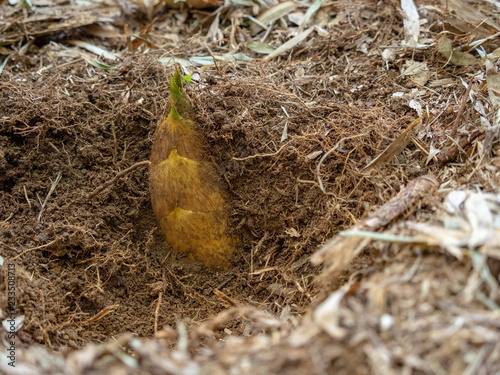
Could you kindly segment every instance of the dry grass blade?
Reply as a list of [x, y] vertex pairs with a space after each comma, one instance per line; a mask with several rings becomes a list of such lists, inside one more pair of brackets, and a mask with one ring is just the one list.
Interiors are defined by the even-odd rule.
[[263, 58], [263, 61], [266, 62], [274, 58], [291, 49], [307, 38], [314, 30], [314, 28], [310, 28], [302, 32], [279, 47], [274, 51], [268, 55]]
[[285, 16], [295, 10], [297, 6], [294, 2], [290, 1], [286, 2], [280, 3], [266, 10], [260, 15], [256, 19], [258, 22], [252, 24], [250, 28], [253, 36], [261, 29], [261, 25], [266, 26], [275, 21]]
[[420, 124], [424, 116], [420, 116], [420, 117], [411, 123], [403, 133], [400, 134], [386, 149], [367, 165], [361, 170], [361, 173], [365, 173], [374, 168], [382, 165], [387, 162], [394, 157], [401, 153], [405, 148], [411, 139], [412, 134], [415, 127]]
[[471, 79], [468, 85], [461, 102], [454, 122], [453, 123], [452, 127], [451, 134], [450, 133], [451, 138], [455, 139], [460, 121], [461, 121], [463, 114], [465, 110], [466, 104], [468, 100], [470, 91], [471, 91], [472, 85], [474, 79]]
[[96, 314], [90, 318], [82, 322], [68, 323], [67, 323], [62, 326], [84, 326], [100, 320], [109, 314], [120, 305], [109, 305]]
[[42, 219], [42, 215], [44, 211], [49, 198], [55, 190], [62, 177], [61, 173], [58, 173], [57, 177], [55, 179], [51, 184], [49, 191], [46, 197], [41, 205], [41, 207], [37, 220], [40, 223]]

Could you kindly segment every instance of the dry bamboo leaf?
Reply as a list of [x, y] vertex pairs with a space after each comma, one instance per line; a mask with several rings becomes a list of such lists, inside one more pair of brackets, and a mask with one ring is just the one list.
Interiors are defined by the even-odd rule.
[[438, 50], [448, 62], [454, 65], [461, 66], [466, 66], [475, 64], [478, 60], [475, 57], [468, 53], [455, 50], [452, 49], [452, 43], [450, 39], [449, 39], [444, 35], [440, 37], [438, 44]]
[[87, 50], [95, 54], [96, 55], [101, 56], [109, 60], [115, 60], [118, 58], [115, 54], [108, 51], [103, 48], [87, 42], [79, 40], [68, 40], [68, 43]]
[[445, 79], [440, 79], [429, 82], [429, 87], [433, 88], [436, 87], [445, 87], [449, 85], [454, 85], [456, 84], [454, 79], [452, 78], [443, 78]]
[[492, 62], [497, 60], [500, 59], [500, 48], [496, 48], [493, 52], [490, 53], [486, 56], [488, 60], [492, 61]]
[[408, 47], [413, 48], [417, 46], [420, 29], [420, 23], [419, 16], [417, 8], [412, 0], [401, 0], [401, 6], [403, 10], [404, 14], [404, 21], [403, 19], [405, 34], [405, 43]]
[[430, 77], [430, 72], [426, 62], [417, 62], [413, 60], [407, 60], [402, 68], [401, 76], [408, 76], [415, 81], [422, 85], [426, 84]]
[[264, 54], [269, 54], [275, 51], [275, 48], [266, 43], [264, 43], [255, 41], [247, 44], [247, 48], [257, 53]]
[[80, 56], [91, 65], [97, 68], [105, 70], [115, 70], [119, 69], [115, 66], [112, 66], [101, 62], [94, 58], [93, 58], [82, 52], [80, 52]]
[[310, 28], [296, 36], [279, 47], [273, 52], [267, 56], [263, 58], [264, 62], [268, 61], [273, 58], [291, 49], [308, 37], [314, 29], [315, 28]]
[[[10, 45], [20, 40], [27, 38], [36, 37], [64, 32], [78, 28], [92, 25], [98, 22], [109, 22], [121, 14], [121, 10], [119, 6], [106, 6], [96, 5], [83, 9], [79, 7], [63, 6], [37, 7], [34, 14], [19, 21], [19, 27], [11, 28], [8, 22], [0, 34], [0, 44], [5, 45]], [[18, 23], [16, 21], [12, 26]], [[44, 27], [40, 27], [42, 23]]]
[[496, 32], [500, 31], [500, 25], [493, 21], [493, 18], [472, 7], [470, 3], [462, 0], [448, 0], [448, 4], [450, 12], [449, 14], [451, 18], [451, 11], [461, 20], [469, 23], [469, 26], [460, 30], [464, 33], [470, 33], [474, 32], [477, 36], [482, 30], [482, 34], [486, 33], [490, 35]]
[[422, 115], [406, 128], [404, 132], [399, 135], [387, 148], [372, 161], [360, 171], [364, 173], [374, 168], [382, 165], [387, 162], [395, 156], [402, 152], [409, 142], [416, 126], [420, 124], [423, 117]]
[[122, 35], [122, 31], [113, 25], [95, 24], [86, 28], [86, 32], [91, 35], [94, 36], [101, 38], [120, 38]]
[[239, 64], [244, 64], [254, 60], [250, 57], [242, 53], [236, 53], [234, 54], [228, 54], [220, 56], [194, 56], [190, 58], [190, 62], [194, 65], [205, 66], [209, 66], [214, 65], [214, 59], [218, 61], [224, 61], [233, 62]]
[[[292, 12], [296, 9], [297, 5], [291, 1], [280, 3], [266, 10], [256, 18], [260, 23], [267, 26], [272, 22], [277, 20], [283, 17]], [[258, 23], [252, 23], [250, 28], [252, 36], [256, 34], [262, 29]]]
[[309, 8], [303, 18], [298, 30], [299, 32], [300, 33], [308, 23], [313, 14], [319, 9], [323, 3], [323, 0], [315, 0], [315, 1]]
[[220, 23], [220, 13], [217, 13], [215, 17], [210, 26], [206, 36], [209, 41], [215, 42], [221, 39], [222, 39], [222, 32], [220, 28], [219, 21]]
[[486, 63], [486, 70], [487, 80], [488, 94], [492, 105], [494, 110], [496, 111], [500, 109], [500, 74], [492, 63], [487, 58]]
[[153, 15], [155, 6], [159, 4], [160, 2], [160, 0], [142, 0], [142, 2], [145, 8], [149, 19], [151, 19]]
[[164, 57], [166, 58], [162, 58], [158, 59], [158, 63], [159, 61], [162, 65], [171, 66], [175, 66], [175, 64], [179, 64], [184, 68], [186, 68], [193, 65], [193, 63], [186, 59], [181, 58], [177, 57]]

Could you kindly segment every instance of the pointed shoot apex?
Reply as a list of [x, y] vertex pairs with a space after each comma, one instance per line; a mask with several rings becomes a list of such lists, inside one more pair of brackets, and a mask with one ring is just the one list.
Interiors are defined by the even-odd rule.
[[173, 77], [170, 77], [171, 103], [177, 108], [180, 113], [184, 114], [190, 111], [191, 107], [189, 102], [185, 96], [183, 92], [182, 82], [182, 78], [178, 69], [176, 69]]

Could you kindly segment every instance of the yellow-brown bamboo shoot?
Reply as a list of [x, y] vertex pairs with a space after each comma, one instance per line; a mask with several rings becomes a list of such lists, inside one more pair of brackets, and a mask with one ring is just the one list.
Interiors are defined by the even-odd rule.
[[235, 240], [227, 233], [228, 219], [224, 192], [221, 187], [216, 166], [207, 160], [205, 152], [203, 138], [198, 127], [192, 120], [192, 111], [190, 102], [182, 87], [182, 79], [177, 68], [175, 74], [170, 80], [170, 113], [161, 120], [155, 134], [151, 155], [150, 174], [150, 187], [153, 210], [167, 241], [174, 250], [188, 254], [190, 258], [200, 258], [206, 266], [216, 268], [228, 268], [230, 259], [235, 247]]

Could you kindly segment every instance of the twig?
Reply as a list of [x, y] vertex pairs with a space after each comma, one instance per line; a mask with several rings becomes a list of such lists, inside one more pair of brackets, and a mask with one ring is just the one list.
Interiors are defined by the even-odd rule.
[[266, 272], [274, 271], [278, 271], [278, 268], [273, 266], [274, 267], [270, 267], [255, 271], [249, 274], [252, 275], [258, 275], [262, 274]]
[[465, 93], [460, 104], [458, 112], [454, 122], [452, 126], [451, 135], [452, 138], [455, 139], [458, 127], [458, 126], [463, 115], [470, 91], [471, 91], [473, 80], [475, 78], [472, 78], [469, 83]]
[[17, 251], [17, 249], [5, 243], [0, 241], [0, 246], [3, 246], [10, 250], [18, 252]]
[[447, 163], [456, 158], [460, 150], [463, 150], [476, 139], [484, 133], [482, 130], [478, 130], [463, 138], [459, 141], [450, 145], [444, 149], [437, 155], [438, 163], [442, 166]]
[[267, 239], [269, 232], [265, 231], [264, 236], [260, 239], [255, 247], [252, 247], [251, 252], [251, 260], [250, 275], [252, 275], [254, 271], [254, 267], [253, 269], [254, 263], [254, 257], [257, 253], [266, 239]]
[[[14, 260], [29, 252], [51, 246], [52, 245], [58, 241], [57, 237], [56, 239], [46, 244], [38, 246], [33, 248], [27, 249], [23, 251], [12, 259], [13, 260]], [[7, 245], [2, 243], [2, 244], [7, 246]]]
[[128, 24], [126, 22], [124, 25], [124, 31], [126, 38], [128, 51], [131, 52], [133, 51], [133, 48], [131, 39], [128, 28]]
[[15, 215], [11, 212], [8, 217], [4, 220], [0, 222], [0, 224], [5, 224]]
[[156, 307], [154, 317], [155, 315], [154, 326], [154, 333], [156, 336], [158, 329], [158, 321], [159, 311], [162, 301], [162, 292], [159, 292], [158, 302]]
[[85, 326], [91, 323], [99, 320], [103, 318], [110, 313], [116, 308], [120, 305], [117, 304], [115, 305], [110, 305], [106, 307], [99, 312], [95, 315], [87, 320], [82, 322], [68, 323], [63, 324], [63, 328], [65, 326], [76, 326], [78, 327]]
[[231, 306], [237, 306], [240, 304], [219, 290], [215, 290], [214, 293], [220, 298]]
[[143, 166], [150, 165], [150, 161], [146, 160], [148, 161], [144, 161], [136, 163], [128, 168], [120, 172], [114, 177], [98, 187], [92, 192], [88, 195], [88, 199], [90, 199], [99, 194], [99, 193], [115, 183], [118, 179], [123, 177], [138, 168]]
[[[380, 230], [385, 227], [409, 209], [413, 207], [423, 198], [429, 195], [438, 188], [439, 184], [438, 180], [432, 175], [424, 175], [412, 181], [399, 193], [392, 199], [377, 209], [365, 219], [350, 228], [350, 231], [367, 231], [374, 232]], [[351, 237], [343, 237], [339, 236], [334, 238], [326, 244], [311, 257], [312, 263], [316, 265], [324, 262], [328, 268], [322, 275], [330, 277], [339, 273], [370, 243], [371, 239], [357, 236]]]
[[38, 223], [42, 222], [41, 221], [42, 215], [47, 203], [49, 198], [54, 191], [62, 176], [59, 172], [56, 178], [51, 184], [51, 186], [47, 195], [43, 203], [42, 203], [40, 212], [37, 219]]

